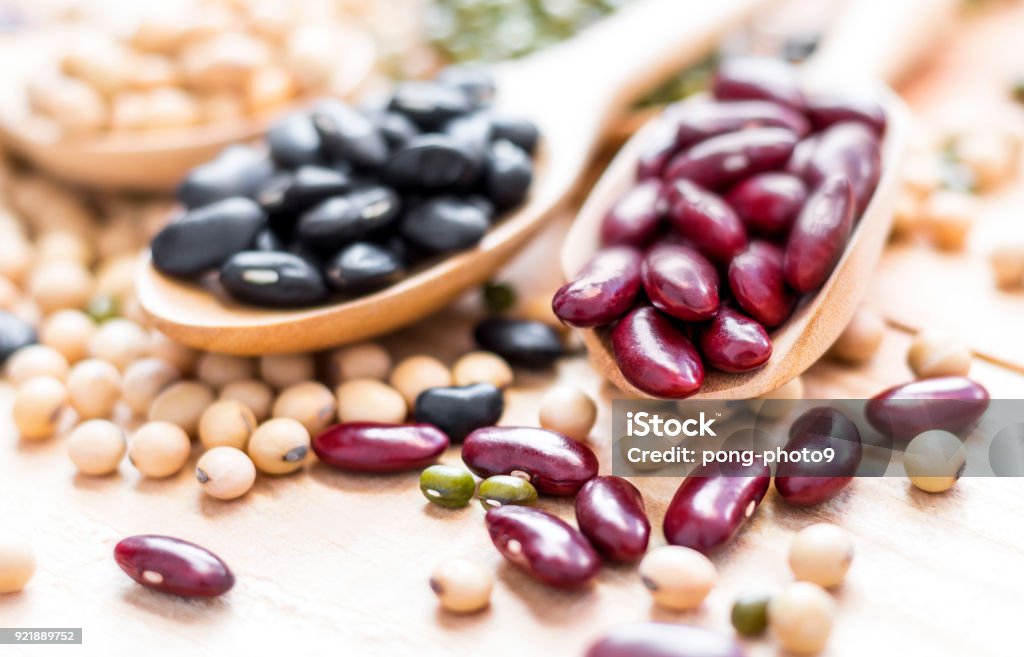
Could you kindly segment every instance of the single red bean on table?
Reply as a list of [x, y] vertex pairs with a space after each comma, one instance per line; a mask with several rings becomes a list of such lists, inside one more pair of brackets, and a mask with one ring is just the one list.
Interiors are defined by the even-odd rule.
[[642, 622], [617, 627], [589, 648], [584, 657], [744, 657], [745, 652], [733, 636], [719, 633], [702, 628], [674, 623], [662, 623]]
[[720, 64], [712, 82], [712, 93], [719, 100], [767, 100], [780, 103], [799, 110], [804, 110], [805, 98], [801, 89], [797, 69], [780, 59], [768, 57], [736, 57], [727, 59]]
[[772, 127], [788, 129], [799, 137], [805, 136], [810, 130], [809, 121], [801, 114], [785, 106], [770, 102], [760, 101], [709, 102], [696, 103], [680, 103], [680, 110], [672, 114], [677, 123], [676, 149], [686, 148], [704, 140], [724, 134], [757, 127]]
[[463, 443], [462, 457], [468, 468], [475, 474], [484, 478], [499, 475], [521, 475], [528, 479], [539, 492], [554, 495], [573, 495], [588, 481], [598, 474], [598, 460], [589, 448], [559, 433], [535, 427], [486, 427], [473, 431]]
[[846, 177], [850, 182], [856, 202], [856, 215], [860, 214], [871, 199], [879, 181], [881, 170], [881, 153], [879, 139], [871, 129], [860, 123], [846, 122], [834, 125], [819, 134], [816, 145], [810, 155], [805, 170], [805, 178], [813, 189], [822, 184], [829, 178], [838, 174]]
[[722, 371], [734, 373], [748, 371], [761, 366], [770, 358], [773, 349], [772, 342], [766, 330], [760, 323], [728, 306], [722, 306], [712, 320], [700, 330], [697, 344], [706, 364]]
[[613, 354], [622, 374], [632, 385], [655, 397], [680, 398], [687, 397], [699, 391], [704, 379], [704, 370], [702, 361], [694, 346], [682, 331], [655, 308], [648, 306], [635, 309], [620, 321], [612, 331], [611, 340]]
[[799, 177], [783, 172], [770, 172], [753, 176], [740, 183], [729, 192], [725, 199], [741, 219], [748, 231], [767, 236], [783, 235], [788, 232], [807, 199], [807, 188]]
[[785, 281], [798, 292], [810, 292], [822, 286], [829, 277], [845, 251], [854, 224], [854, 199], [850, 182], [844, 177], [835, 175], [825, 181], [810, 197], [798, 216], [787, 241], [784, 262]]
[[646, 552], [650, 533], [650, 526], [641, 492], [626, 479], [614, 476], [601, 476], [590, 480], [579, 491], [575, 504], [577, 523], [581, 531], [601, 555], [613, 561], [630, 562], [639, 559]]
[[490, 538], [495, 546], [504, 557], [536, 579], [548, 585], [560, 588], [574, 588], [584, 585], [596, 575], [600, 567], [600, 557], [585, 537], [578, 531], [560, 519], [546, 512], [529, 507], [509, 505], [488, 510], [485, 519]]
[[925, 431], [936, 429], [956, 432], [969, 426], [981, 418], [989, 406], [990, 397], [986, 387], [968, 378], [959, 376], [951, 376], [917, 380], [890, 388], [880, 393], [867, 402], [865, 409], [866, 416], [871, 425], [882, 434], [899, 440], [908, 440]]
[[688, 239], [707, 257], [718, 262], [727, 263], [747, 245], [746, 230], [733, 209], [719, 196], [688, 180], [680, 179], [666, 184], [663, 191], [671, 225], [682, 236]]
[[762, 464], [749, 467], [713, 464], [697, 467], [685, 478], [672, 499], [666, 512], [663, 529], [666, 539], [670, 544], [688, 547], [706, 553], [726, 544], [736, 535], [747, 520], [755, 511], [769, 488], [771, 477], [770, 469]]
[[711, 189], [727, 186], [755, 174], [779, 168], [786, 163], [798, 141], [797, 135], [787, 129], [769, 127], [750, 129], [716, 136], [699, 143], [675, 156], [667, 165], [663, 179], [670, 181], [682, 178], [690, 180], [703, 187]]
[[573, 280], [562, 287], [555, 293], [551, 308], [561, 321], [575, 327], [591, 327], [609, 324], [622, 316], [631, 309], [641, 289], [641, 263], [643, 256], [637, 249], [627, 246], [607, 247], [596, 253]]
[[696, 322], [705, 321], [714, 317], [719, 307], [719, 276], [715, 267], [695, 249], [680, 245], [662, 244], [652, 248], [644, 258], [641, 271], [643, 287], [652, 305], [663, 312], [681, 320]]
[[114, 555], [116, 562], [127, 575], [143, 586], [166, 593], [187, 597], [214, 597], [224, 594], [232, 588], [235, 582], [234, 576], [226, 564], [212, 552], [196, 544], [169, 536], [153, 535], [138, 535], [123, 539], [115, 546]]
[[887, 125], [887, 118], [883, 107], [877, 102], [872, 99], [856, 97], [816, 94], [806, 99], [806, 112], [816, 130], [824, 130], [836, 124], [850, 121], [862, 123], [871, 129], [876, 135], [881, 136], [885, 133]]
[[642, 181], [625, 193], [609, 210], [603, 220], [601, 227], [601, 245], [622, 245], [642, 247], [651, 242], [657, 235], [663, 223], [664, 211], [661, 191], [662, 184], [659, 178]]
[[321, 461], [336, 468], [358, 472], [377, 473], [391, 473], [422, 469], [434, 462], [449, 446], [450, 440], [441, 430], [431, 424], [396, 424], [365, 422], [340, 423], [328, 428], [313, 439], [312, 448]]
[[783, 449], [787, 451], [801, 451], [818, 452], [831, 447], [835, 453], [831, 462], [781, 461], [776, 468], [775, 486], [780, 495], [787, 503], [798, 506], [811, 506], [831, 499], [850, 483], [860, 465], [863, 451], [861, 437], [856, 425], [837, 409], [826, 407], [816, 407], [807, 411], [795, 420], [789, 431], [789, 438]]
[[754, 319], [768, 328], [779, 326], [789, 318], [796, 304], [796, 295], [787, 287], [784, 275], [785, 254], [777, 245], [763, 241], [756, 241], [751, 243], [747, 249], [735, 257], [729, 266], [728, 277], [731, 290], [739, 306]]

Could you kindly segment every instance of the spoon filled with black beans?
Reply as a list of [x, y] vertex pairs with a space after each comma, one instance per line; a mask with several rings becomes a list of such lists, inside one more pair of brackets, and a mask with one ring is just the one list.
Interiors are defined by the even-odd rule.
[[[140, 273], [137, 292], [144, 309], [164, 333], [188, 345], [216, 351], [253, 354], [317, 349], [392, 330], [435, 311], [472, 286], [483, 282], [539, 229], [575, 187], [598, 140], [629, 102], [682, 66], [707, 54], [721, 35], [767, 0], [731, 0], [700, 8], [666, 0], [640, 0], [575, 39], [528, 58], [492, 68], [460, 67], [443, 70], [434, 80], [397, 83], [389, 94], [354, 105], [326, 98], [271, 125], [262, 144], [229, 146], [211, 161], [192, 170], [177, 188], [178, 211], [151, 243], [151, 257]], [[639, 33], [650, 35], [642, 41], [627, 36]]]

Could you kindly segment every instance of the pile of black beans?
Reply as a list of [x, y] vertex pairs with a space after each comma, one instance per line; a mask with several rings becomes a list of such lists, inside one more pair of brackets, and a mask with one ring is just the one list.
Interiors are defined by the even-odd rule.
[[305, 112], [295, 113], [276, 122], [266, 134], [266, 149], [239, 145], [228, 147], [216, 159], [191, 170], [176, 192], [184, 211], [152, 240], [153, 266], [167, 275], [199, 281], [218, 271], [222, 289], [239, 302], [266, 307], [303, 307], [323, 303], [335, 297], [352, 298], [384, 288], [401, 279], [411, 269], [438, 255], [469, 249], [479, 243], [497, 217], [524, 202], [534, 175], [532, 157], [539, 139], [537, 127], [527, 120], [503, 116], [491, 108], [495, 90], [492, 78], [480, 68], [453, 68], [444, 70], [435, 81], [400, 82], [387, 98], [356, 108], [335, 99], [321, 99]]

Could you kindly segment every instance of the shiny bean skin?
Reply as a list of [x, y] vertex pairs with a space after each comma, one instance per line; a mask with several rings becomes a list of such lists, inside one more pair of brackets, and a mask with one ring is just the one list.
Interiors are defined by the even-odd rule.
[[986, 388], [970, 379], [962, 376], [950, 376], [918, 380], [892, 387], [880, 393], [867, 402], [865, 412], [867, 419], [875, 429], [885, 435], [902, 440], [908, 440], [927, 430], [940, 429], [954, 433], [976, 422], [988, 408], [990, 397]]
[[788, 232], [808, 197], [807, 189], [801, 179], [796, 176], [782, 172], [770, 172], [753, 176], [742, 182], [731, 190], [725, 198], [749, 231], [765, 235], [782, 235]]
[[735, 102], [694, 102], [687, 105], [677, 116], [677, 148], [685, 148], [715, 136], [756, 127], [774, 127], [788, 129], [801, 138], [810, 132], [810, 124], [803, 115], [785, 106], [765, 101], [737, 101]]
[[742, 253], [736, 256], [730, 265], [728, 275], [730, 287], [739, 306], [754, 319], [766, 327], [771, 328], [781, 325], [792, 313], [797, 299], [792, 291], [787, 288], [784, 276], [784, 252], [772, 243], [758, 241], [753, 243]]
[[785, 167], [785, 171], [802, 179], [806, 179], [812, 156], [817, 146], [820, 136], [819, 134], [811, 134], [797, 143], [790, 158]]
[[720, 197], [688, 180], [675, 180], [665, 186], [663, 192], [668, 209], [670, 221], [673, 228], [690, 241], [707, 257], [717, 262], [727, 263], [747, 246], [747, 235], [743, 224], [730, 206]]
[[597, 475], [598, 461], [591, 449], [559, 433], [532, 427], [485, 427], [473, 431], [463, 442], [462, 459], [473, 473], [484, 478], [500, 475], [524, 475], [539, 492], [554, 495], [573, 495], [588, 481]]
[[729, 185], [752, 175], [781, 167], [790, 157], [798, 141], [797, 135], [789, 130], [769, 127], [765, 128], [756, 128], [720, 135], [706, 140], [675, 156], [666, 167], [664, 178], [669, 182], [683, 177], [705, 188], [717, 188]]
[[266, 216], [260, 207], [250, 199], [241, 197], [232, 197], [187, 212], [161, 230], [154, 238], [151, 245], [153, 264], [159, 271], [172, 276], [195, 276], [219, 266], [235, 253], [250, 247], [257, 234], [266, 225]]
[[637, 247], [643, 247], [655, 238], [663, 222], [663, 211], [661, 199], [661, 182], [657, 179], [649, 179], [639, 183], [623, 195], [609, 210], [602, 221], [601, 230], [601, 245], [627, 245]]
[[638, 157], [637, 170], [637, 180], [644, 181], [648, 179], [661, 177], [668, 163], [678, 150], [677, 139], [678, 127], [673, 117], [680, 111], [682, 105], [674, 105], [667, 108], [664, 113], [655, 120], [655, 124], [648, 130], [644, 130], [643, 143]]
[[798, 292], [809, 292], [822, 286], [829, 277], [845, 251], [853, 227], [855, 206], [852, 188], [848, 180], [841, 176], [833, 176], [827, 180], [812, 194], [796, 219], [786, 244], [784, 264], [785, 281]]
[[849, 121], [862, 123], [873, 130], [879, 137], [885, 133], [887, 122], [887, 118], [883, 107], [877, 102], [870, 99], [854, 97], [843, 97], [831, 95], [816, 95], [809, 97], [806, 101], [806, 112], [816, 130], [824, 130], [836, 124]]
[[290, 253], [277, 251], [239, 251], [226, 262], [220, 272], [220, 283], [236, 299], [242, 302], [261, 306], [282, 308], [314, 305], [327, 299], [328, 291], [320, 271], [306, 259]]
[[732, 373], [748, 371], [761, 366], [771, 357], [773, 348], [772, 342], [765, 329], [760, 323], [730, 307], [724, 305], [712, 320], [700, 330], [698, 345], [706, 364], [722, 371]]
[[620, 562], [632, 562], [643, 556], [648, 546], [650, 531], [650, 525], [641, 493], [635, 486], [625, 479], [613, 476], [601, 476], [590, 480], [579, 491], [575, 504], [577, 523], [580, 529], [599, 553], [609, 560]]
[[440, 430], [432, 425], [422, 424], [393, 424], [366, 422], [354, 422], [334, 425], [315, 437], [312, 442], [313, 451], [322, 462], [340, 469], [359, 472], [388, 473], [417, 470], [433, 463], [449, 446], [449, 438]]
[[581, 533], [560, 519], [548, 513], [532, 508], [513, 504], [487, 510], [485, 520], [492, 542], [506, 559], [542, 583], [559, 588], [575, 588], [584, 585], [597, 574], [601, 563], [599, 555]]
[[719, 276], [714, 266], [696, 250], [685, 246], [669, 244], [662, 244], [651, 249], [643, 260], [641, 275], [644, 289], [653, 306], [665, 313], [682, 320], [696, 322], [705, 321], [712, 318], [719, 309]]
[[712, 84], [712, 93], [718, 100], [766, 100], [780, 103], [799, 110], [804, 109], [805, 99], [800, 87], [797, 69], [780, 59], [768, 57], [734, 57], [724, 61], [719, 65]]
[[186, 541], [166, 536], [152, 535], [137, 535], [122, 540], [115, 546], [114, 555], [116, 562], [126, 574], [142, 586], [166, 593], [187, 597], [215, 597], [223, 594], [232, 588], [235, 582], [234, 575], [223, 561], [211, 552], [202, 547]]
[[633, 305], [641, 289], [641, 253], [632, 247], [619, 246], [603, 249], [595, 254], [575, 278], [555, 293], [552, 303], [553, 312], [564, 323], [577, 327], [591, 327], [609, 324], [624, 315]]
[[827, 448], [835, 449], [835, 456], [831, 462], [780, 462], [776, 470], [775, 487], [783, 499], [789, 504], [799, 506], [811, 506], [831, 499], [850, 483], [860, 464], [863, 450], [859, 430], [844, 414], [834, 408], [817, 407], [809, 410], [795, 420], [790, 430], [789, 438], [783, 449], [787, 451], [820, 451]]
[[690, 473], [678, 488], [667, 509], [664, 521], [664, 534], [669, 544], [692, 548], [704, 553], [710, 552], [730, 541], [754, 512], [767, 492], [771, 478], [771, 471], [766, 465], [760, 464], [746, 468], [739, 466], [699, 466]]
[[815, 146], [808, 160], [805, 172], [805, 178], [812, 188], [822, 184], [833, 175], [839, 174], [849, 178], [857, 204], [856, 214], [861, 213], [872, 197], [879, 180], [881, 168], [881, 154], [879, 140], [871, 129], [860, 123], [844, 122], [835, 125], [820, 133]]
[[623, 376], [634, 386], [652, 396], [670, 398], [684, 398], [698, 392], [704, 380], [704, 368], [699, 354], [685, 334], [655, 308], [648, 306], [635, 309], [617, 324], [611, 335], [612, 348], [616, 362]]
[[584, 657], [744, 657], [745, 652], [732, 636], [697, 627], [673, 623], [640, 622], [617, 627], [590, 647]]

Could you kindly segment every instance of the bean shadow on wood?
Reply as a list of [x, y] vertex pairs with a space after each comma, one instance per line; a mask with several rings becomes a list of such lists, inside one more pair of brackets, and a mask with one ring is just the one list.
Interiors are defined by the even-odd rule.
[[393, 493], [397, 491], [418, 487], [419, 471], [393, 474], [345, 472], [334, 469], [318, 461], [307, 468], [308, 476], [317, 483], [327, 487], [346, 492], [366, 494], [377, 494], [385, 492]]
[[504, 562], [497, 569], [497, 579], [513, 594], [523, 601], [527, 609], [538, 623], [553, 626], [564, 625], [585, 615], [585, 610], [594, 606], [598, 599], [593, 584], [572, 590], [562, 590], [549, 587], [534, 580], [511, 564]]
[[187, 599], [148, 590], [140, 586], [132, 586], [124, 590], [121, 597], [124, 602], [136, 609], [177, 622], [208, 624], [220, 623], [231, 610], [230, 601], [223, 597], [208, 599]]

